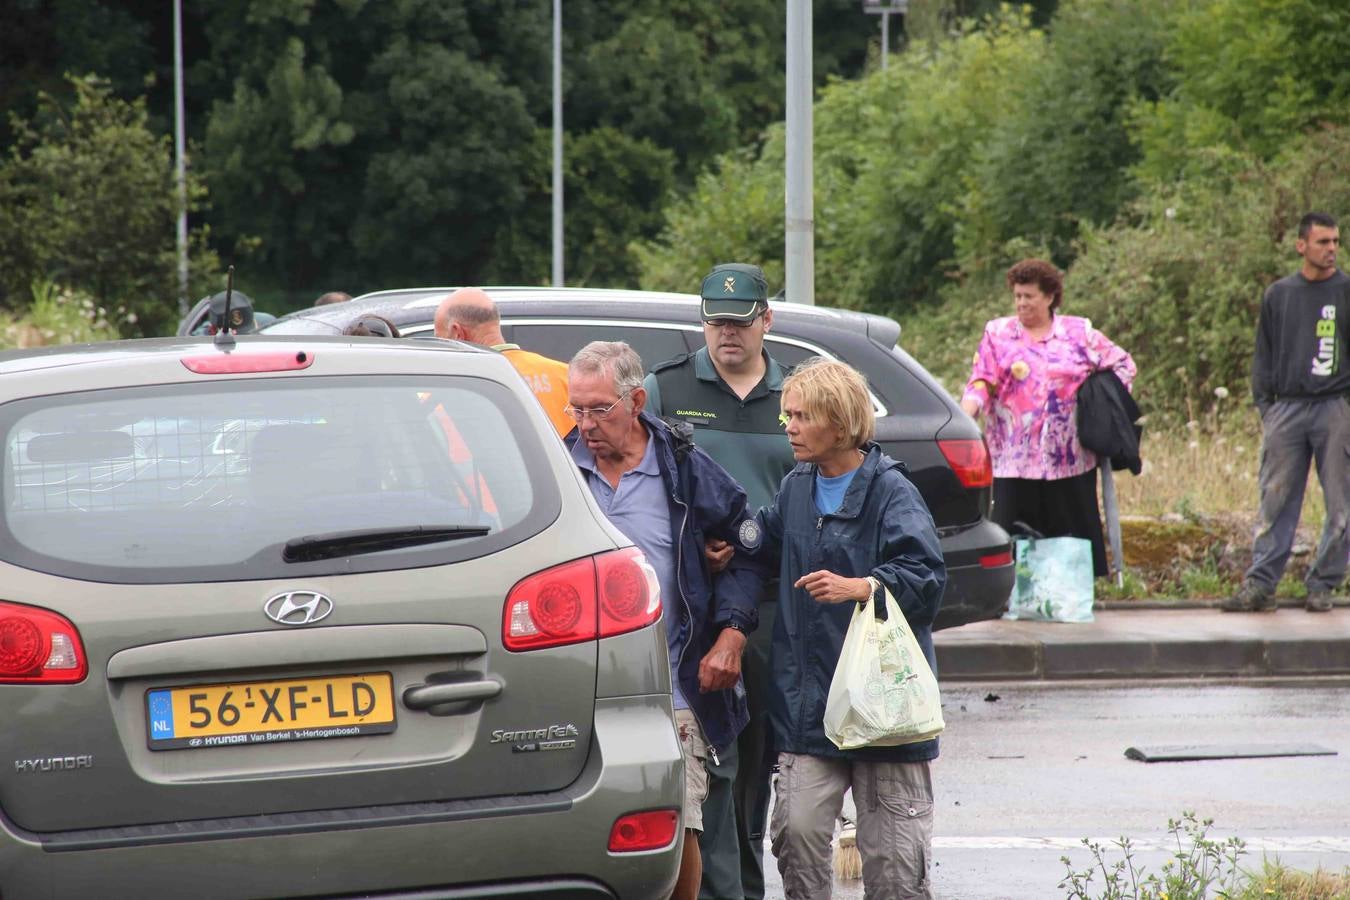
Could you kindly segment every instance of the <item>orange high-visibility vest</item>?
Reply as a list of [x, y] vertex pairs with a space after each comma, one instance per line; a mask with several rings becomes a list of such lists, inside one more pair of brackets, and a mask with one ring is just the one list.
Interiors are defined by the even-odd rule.
[[508, 343], [492, 347], [503, 354], [523, 378], [550, 419], [560, 437], [565, 437], [575, 425], [575, 421], [564, 410], [568, 403], [567, 364], [523, 349], [516, 344]]
[[[447, 440], [447, 447], [450, 459], [454, 463], [463, 465], [472, 464], [472, 454], [451, 417], [439, 403], [431, 413], [442, 430]], [[474, 487], [478, 494], [478, 501], [485, 512], [494, 516], [498, 515], [499, 511], [488, 485], [479, 472]], [[465, 495], [463, 489], [459, 489], [459, 500], [466, 506], [473, 506], [473, 498]]]

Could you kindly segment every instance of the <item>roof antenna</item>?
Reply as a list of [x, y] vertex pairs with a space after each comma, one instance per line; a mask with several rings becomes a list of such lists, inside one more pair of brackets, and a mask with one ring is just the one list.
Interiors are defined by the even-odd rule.
[[234, 338], [229, 328], [233, 282], [234, 266], [230, 265], [227, 271], [227, 286], [222, 320], [214, 339], [215, 346], [226, 348], [233, 346], [235, 342]]

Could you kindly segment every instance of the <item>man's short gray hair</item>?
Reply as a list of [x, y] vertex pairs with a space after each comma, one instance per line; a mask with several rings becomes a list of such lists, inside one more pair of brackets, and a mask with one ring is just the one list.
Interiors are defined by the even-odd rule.
[[626, 342], [594, 341], [579, 350], [569, 363], [569, 369], [583, 374], [607, 374], [611, 376], [616, 393], [621, 396], [643, 385], [644, 369], [639, 355]]

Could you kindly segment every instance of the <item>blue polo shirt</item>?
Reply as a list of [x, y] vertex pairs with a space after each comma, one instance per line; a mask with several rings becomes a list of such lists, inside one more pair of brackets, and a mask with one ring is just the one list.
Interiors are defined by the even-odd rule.
[[599, 471], [594, 457], [583, 439], [578, 439], [571, 450], [573, 459], [586, 476], [587, 483], [596, 501], [609, 520], [643, 552], [658, 576], [672, 676], [674, 706], [678, 709], [689, 708], [675, 675], [677, 661], [685, 639], [676, 570], [675, 545], [665, 487], [656, 457], [655, 444], [649, 436], [644, 454], [638, 465], [622, 474], [616, 490]]

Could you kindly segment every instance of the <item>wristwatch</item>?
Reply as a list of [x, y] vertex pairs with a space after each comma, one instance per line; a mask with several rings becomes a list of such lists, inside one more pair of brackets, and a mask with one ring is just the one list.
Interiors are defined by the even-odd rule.
[[721, 628], [730, 628], [735, 630], [748, 637], [747, 629], [741, 624], [733, 620], [728, 620], [727, 622], [721, 623]]

